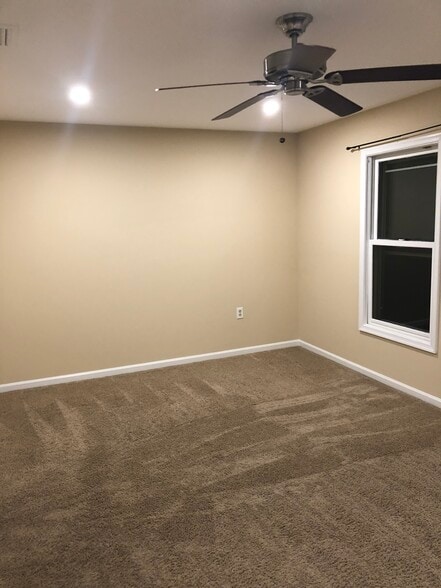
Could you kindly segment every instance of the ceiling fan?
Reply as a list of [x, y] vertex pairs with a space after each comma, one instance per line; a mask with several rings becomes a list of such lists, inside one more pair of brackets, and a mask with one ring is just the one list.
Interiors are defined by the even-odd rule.
[[298, 43], [298, 39], [314, 18], [308, 13], [296, 12], [280, 16], [275, 23], [281, 31], [291, 38], [292, 48], [269, 54], [264, 61], [264, 80], [178, 86], [157, 88], [158, 91], [203, 87], [235, 85], [265, 86], [272, 89], [260, 93], [213, 118], [213, 121], [228, 118], [261, 101], [268, 97], [282, 93], [286, 95], [301, 95], [341, 117], [347, 116], [362, 110], [361, 106], [346, 98], [323, 84], [328, 84], [336, 86], [356, 83], [425, 80], [441, 80], [441, 64], [413, 65], [344, 70], [326, 73], [326, 61], [335, 53], [335, 49], [328, 47]]

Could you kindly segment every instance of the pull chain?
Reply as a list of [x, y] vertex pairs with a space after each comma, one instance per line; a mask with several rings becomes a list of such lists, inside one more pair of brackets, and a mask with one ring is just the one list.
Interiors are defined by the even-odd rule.
[[284, 94], [282, 91], [281, 96], [281, 106], [280, 110], [281, 116], [280, 115], [281, 132], [281, 136], [279, 140], [279, 142], [283, 144], [286, 140], [284, 136], [283, 137], [284, 129]]

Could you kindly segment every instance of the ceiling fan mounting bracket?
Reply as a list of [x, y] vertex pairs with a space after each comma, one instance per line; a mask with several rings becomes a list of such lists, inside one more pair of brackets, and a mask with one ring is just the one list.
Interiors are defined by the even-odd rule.
[[300, 12], [293, 13], [289, 13], [278, 17], [275, 23], [276, 25], [281, 31], [295, 42], [300, 35], [304, 33], [308, 25], [312, 22], [313, 18], [311, 14]]
[[338, 72], [334, 72], [332, 73], [327, 75], [325, 81], [330, 84], [340, 86], [338, 85], [342, 85], [343, 81], [342, 75]]

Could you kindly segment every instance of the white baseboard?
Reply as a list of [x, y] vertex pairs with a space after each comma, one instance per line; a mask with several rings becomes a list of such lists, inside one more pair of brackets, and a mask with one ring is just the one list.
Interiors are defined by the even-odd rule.
[[260, 352], [299, 346], [299, 339], [279, 342], [201, 354], [136, 364], [104, 369], [30, 380], [9, 383], [0, 385], [0, 393], [66, 383], [83, 380], [92, 379], [150, 370], [179, 365], [229, 357]]
[[433, 405], [441, 409], [441, 398], [432, 395], [346, 359], [302, 340], [297, 339], [287, 341], [220, 351], [216, 352], [188, 356], [112, 368], [23, 381], [0, 385], [0, 392], [6, 392], [73, 382], [83, 380], [100, 378], [130, 373], [145, 371], [167, 367], [216, 359], [300, 346], [307, 350], [324, 357], [371, 378], [399, 391], [403, 392]]
[[384, 384], [399, 391], [403, 392], [440, 408], [441, 408], [441, 398], [437, 397], [425, 392], [403, 383], [399, 381], [365, 367], [318, 347], [301, 340], [300, 339], [299, 345], [303, 348], [331, 360]]

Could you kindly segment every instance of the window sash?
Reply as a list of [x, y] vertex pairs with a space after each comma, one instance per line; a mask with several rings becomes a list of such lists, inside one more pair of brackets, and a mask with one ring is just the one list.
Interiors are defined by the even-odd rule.
[[375, 246], [393, 246], [399, 248], [406, 248], [411, 247], [429, 249], [432, 251], [432, 262], [431, 266], [432, 272], [431, 306], [430, 311], [430, 316], [432, 317], [433, 308], [432, 306], [433, 300], [434, 258], [434, 243], [427, 244], [427, 242], [413, 242], [407, 241], [403, 242], [384, 240], [370, 240], [368, 246], [368, 257], [367, 270], [368, 274], [367, 287], [369, 290], [367, 315], [368, 323], [374, 325], [379, 325], [389, 329], [393, 329], [410, 334], [416, 335], [425, 340], [430, 337], [431, 327], [429, 333], [425, 333], [420, 330], [393, 323], [379, 319], [373, 318], [373, 251]]
[[[379, 208], [378, 204], [379, 200], [379, 185], [380, 173], [379, 169], [381, 163], [403, 159], [413, 156], [422, 155], [427, 155], [435, 153], [438, 153], [438, 149], [427, 149], [422, 150], [418, 149], [413, 152], [407, 152], [404, 154], [396, 154], [389, 157], [374, 158], [374, 165], [372, 182], [374, 190], [373, 189], [374, 198], [371, 209], [371, 215], [370, 234], [371, 238], [376, 239], [378, 238], [378, 216]], [[437, 182], [439, 185], [439, 156], [437, 165], [438, 169]], [[435, 222], [435, 234], [436, 232], [436, 220]], [[428, 241], [429, 243], [433, 241]]]

